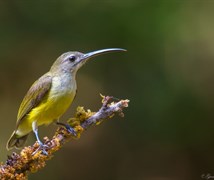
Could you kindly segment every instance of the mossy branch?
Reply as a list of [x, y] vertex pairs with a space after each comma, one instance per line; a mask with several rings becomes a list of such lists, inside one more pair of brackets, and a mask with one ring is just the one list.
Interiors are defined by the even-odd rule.
[[108, 119], [112, 117], [116, 114], [119, 114], [122, 118], [124, 115], [122, 111], [124, 107], [128, 107], [129, 100], [118, 100], [114, 102], [115, 98], [108, 96], [102, 96], [103, 100], [102, 101], [102, 106], [98, 112], [92, 112], [89, 110], [85, 111], [83, 107], [78, 107], [74, 118], [69, 118], [68, 122], [75, 130], [77, 132], [77, 136], [75, 137], [70, 133], [63, 127], [58, 128], [51, 140], [46, 137], [44, 139], [44, 144], [47, 145], [46, 151], [47, 155], [42, 154], [42, 151], [38, 151], [39, 144], [36, 142], [33, 146], [24, 147], [19, 154], [13, 152], [11, 156], [9, 156], [5, 164], [2, 163], [0, 166], [0, 180], [17, 179], [27, 179], [30, 173], [34, 173], [41, 169], [46, 165], [46, 161], [52, 158], [54, 153], [60, 149], [67, 142], [73, 138], [77, 139], [80, 138], [81, 134], [92, 125], [96, 124], [100, 124], [101, 121]]

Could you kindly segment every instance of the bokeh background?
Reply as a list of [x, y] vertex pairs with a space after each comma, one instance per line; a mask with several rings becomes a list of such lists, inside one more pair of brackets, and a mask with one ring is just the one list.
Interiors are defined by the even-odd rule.
[[[38, 173], [30, 175], [31, 180], [41, 179], [112, 180], [192, 180], [203, 179], [203, 174], [214, 175], [214, 19], [214, 0], [162, 0], [158, 1], [142, 0], [106, 0], [102, 1], [94, 0], [81, 0], [77, 1], [61, 0], [31, 1], [23, 0], [19, 1], [11, 0], [9, 1], [0, 1], [0, 110], [1, 117], [0, 124], [0, 161], [4, 162], [11, 152], [6, 152], [5, 145], [15, 125], [17, 110], [22, 99], [31, 84], [44, 73], [48, 71], [51, 65], [58, 56], [64, 52], [72, 50], [87, 52], [103, 48], [116, 47], [126, 48], [129, 52], [121, 53], [107, 54], [92, 60], [79, 71], [77, 76], [78, 88], [78, 93], [74, 103], [71, 108], [62, 119], [72, 116], [76, 107], [80, 105], [95, 111], [101, 106], [99, 93], [120, 98], [127, 98], [131, 100], [129, 108], [125, 110], [125, 115], [123, 119], [116, 117], [95, 128], [90, 128], [79, 140], [68, 143], [61, 151], [57, 152], [52, 160], [48, 162], [46, 167]], [[52, 136], [57, 126], [39, 127], [40, 136]], [[28, 144], [32, 144], [35, 140], [33, 133], [28, 140]]]

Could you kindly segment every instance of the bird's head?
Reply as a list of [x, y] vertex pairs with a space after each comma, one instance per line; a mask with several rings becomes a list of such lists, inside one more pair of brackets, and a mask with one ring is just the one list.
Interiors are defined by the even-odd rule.
[[50, 71], [53, 72], [67, 72], [76, 73], [80, 67], [82, 67], [87, 61], [93, 57], [106, 53], [108, 53], [118, 51], [126, 51], [125, 49], [117, 48], [110, 48], [108, 49], [104, 49], [91, 52], [85, 54], [80, 52], [75, 51], [73, 52], [67, 52], [63, 54], [56, 60], [52, 66]]

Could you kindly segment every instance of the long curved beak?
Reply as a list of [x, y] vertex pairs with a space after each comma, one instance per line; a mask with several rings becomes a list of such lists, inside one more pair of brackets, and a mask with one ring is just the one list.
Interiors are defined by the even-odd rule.
[[106, 49], [103, 49], [90, 52], [83, 55], [83, 59], [88, 59], [102, 54], [114, 52], [119, 51], [127, 51], [127, 50], [120, 48], [110, 48]]

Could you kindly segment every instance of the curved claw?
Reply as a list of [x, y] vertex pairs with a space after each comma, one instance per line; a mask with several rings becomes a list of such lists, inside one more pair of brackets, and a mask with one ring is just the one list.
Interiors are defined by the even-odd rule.
[[42, 154], [47, 155], [48, 155], [48, 152], [45, 150], [50, 147], [49, 146], [44, 144], [40, 142], [37, 143], [39, 143], [39, 147], [31, 154], [34, 155], [39, 151], [41, 150], [42, 152]]
[[74, 128], [72, 128], [69, 124], [65, 124], [60, 122], [56, 122], [57, 125], [60, 125], [66, 128], [66, 130], [74, 136], [77, 136], [76, 131], [75, 132]]
[[74, 130], [75, 129], [70, 126], [71, 125], [65, 124], [66, 129], [72, 134], [72, 135], [77, 136], [76, 131]]

